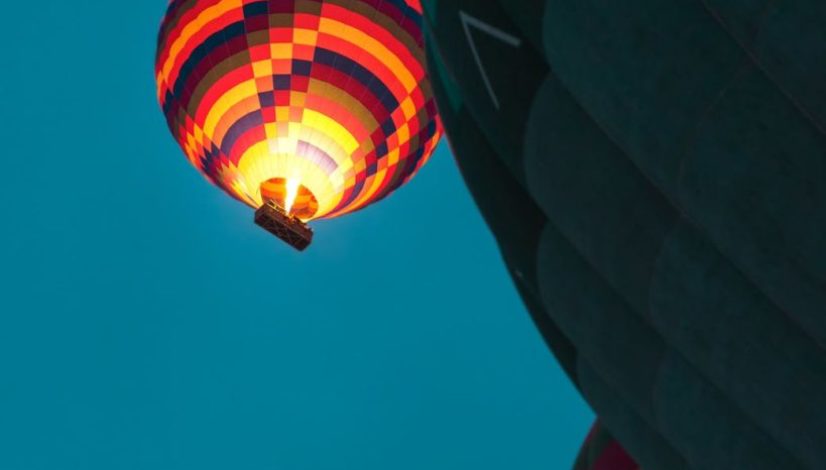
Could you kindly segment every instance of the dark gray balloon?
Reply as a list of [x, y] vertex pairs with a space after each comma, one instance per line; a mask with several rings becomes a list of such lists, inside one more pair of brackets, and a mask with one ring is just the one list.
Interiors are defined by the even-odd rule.
[[496, 237], [517, 286], [546, 341], [608, 429], [645, 469], [826, 469], [826, 133], [826, 3], [809, 0], [795, 2], [714, 0], [424, 1], [430, 69], [445, 127], [468, 185]]

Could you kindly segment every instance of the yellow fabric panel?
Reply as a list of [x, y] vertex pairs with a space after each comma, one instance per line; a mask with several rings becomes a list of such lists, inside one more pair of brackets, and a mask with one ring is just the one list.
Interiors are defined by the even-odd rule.
[[208, 24], [226, 13], [243, 6], [243, 0], [226, 0], [217, 3], [213, 6], [206, 9], [197, 16], [195, 20], [187, 24], [183, 29], [180, 34], [169, 47], [169, 54], [161, 69], [162, 71], [161, 75], [163, 79], [168, 82], [170, 74], [179, 54], [188, 41]]
[[417, 81], [401, 60], [379, 41], [363, 32], [344, 23], [328, 18], [320, 18], [319, 31], [328, 34], [355, 45], [363, 49], [378, 59], [391, 70], [403, 85], [408, 93], [415, 89], [418, 85]]
[[252, 96], [257, 96], [257, 90], [254, 80], [247, 80], [230, 89], [222, 96], [217, 100], [208, 113], [203, 126], [204, 132], [210, 139], [214, 135], [215, 129], [219, 121], [227, 112], [232, 106], [243, 100]]

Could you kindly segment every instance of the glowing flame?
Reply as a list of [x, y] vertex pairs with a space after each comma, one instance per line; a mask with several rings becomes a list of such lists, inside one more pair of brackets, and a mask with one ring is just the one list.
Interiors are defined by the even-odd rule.
[[300, 185], [299, 179], [294, 178], [287, 179], [286, 187], [285, 210], [288, 215], [291, 211], [297, 196]]

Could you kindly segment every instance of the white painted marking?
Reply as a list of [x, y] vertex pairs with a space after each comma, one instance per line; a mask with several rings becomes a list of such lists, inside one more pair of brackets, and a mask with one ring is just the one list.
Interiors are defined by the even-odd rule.
[[506, 44], [516, 48], [520, 47], [522, 43], [520, 39], [488, 24], [460, 10], [459, 15], [473, 55], [481, 74], [484, 83], [495, 107], [498, 111], [500, 105], [499, 101], [484, 67], [472, 36], [470, 28], [473, 27], [495, 38]]

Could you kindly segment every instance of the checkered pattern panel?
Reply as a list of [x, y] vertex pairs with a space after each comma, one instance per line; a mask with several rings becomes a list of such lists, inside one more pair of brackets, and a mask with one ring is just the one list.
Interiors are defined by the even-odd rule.
[[430, 157], [442, 131], [424, 65], [421, 7], [418, 0], [172, 0], [161, 26], [156, 63], [157, 92], [171, 131], [192, 164], [212, 182], [236, 198], [256, 208], [263, 203], [261, 184], [277, 178], [297, 180], [319, 204], [313, 218], [339, 216], [381, 199], [409, 180]]

